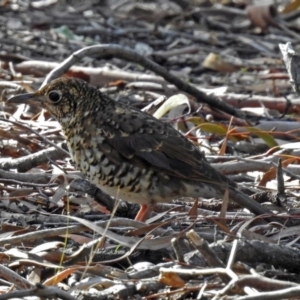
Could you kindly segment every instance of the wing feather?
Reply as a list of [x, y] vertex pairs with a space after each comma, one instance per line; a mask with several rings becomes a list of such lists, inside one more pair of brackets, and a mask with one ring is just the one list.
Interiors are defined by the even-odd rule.
[[[147, 168], [151, 167], [159, 171], [163, 171], [169, 175], [197, 181], [204, 181], [212, 183], [218, 183], [222, 182], [232, 185], [234, 184], [208, 164], [204, 156], [193, 143], [188, 140], [172, 127], [168, 124], [159, 122], [153, 117], [138, 110], [130, 109], [124, 110], [118, 120], [114, 119], [116, 126], [107, 125], [101, 124], [102, 128], [105, 127], [105, 136], [107, 144], [125, 159], [129, 160], [131, 164]], [[127, 127], [121, 125], [125, 123]]]

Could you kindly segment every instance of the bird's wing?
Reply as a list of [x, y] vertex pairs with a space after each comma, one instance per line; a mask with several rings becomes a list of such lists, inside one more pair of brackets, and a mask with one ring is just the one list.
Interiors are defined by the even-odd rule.
[[163, 171], [167, 174], [181, 178], [199, 181], [206, 181], [212, 183], [231, 183], [227, 178], [211, 167], [197, 147], [184, 137], [176, 130], [168, 124], [159, 121], [150, 115], [134, 109], [127, 109], [117, 118], [113, 118], [113, 124], [106, 124], [101, 121], [101, 130], [107, 144], [125, 159], [129, 160], [131, 164], [142, 166], [146, 168], [151, 167], [159, 171]]

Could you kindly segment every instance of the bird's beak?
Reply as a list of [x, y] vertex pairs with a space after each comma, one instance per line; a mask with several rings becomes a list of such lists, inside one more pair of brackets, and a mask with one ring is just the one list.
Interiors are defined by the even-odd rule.
[[25, 93], [27, 94], [22, 94], [15, 96], [12, 97], [7, 100], [7, 103], [23, 104], [34, 104], [36, 102], [35, 99], [36, 98], [34, 93]]

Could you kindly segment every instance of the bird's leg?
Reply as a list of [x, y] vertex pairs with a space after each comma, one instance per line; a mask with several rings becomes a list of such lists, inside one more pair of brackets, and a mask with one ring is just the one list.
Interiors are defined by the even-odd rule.
[[136, 221], [145, 222], [148, 218], [148, 217], [153, 210], [153, 206], [151, 205], [143, 204], [140, 209], [135, 218]]

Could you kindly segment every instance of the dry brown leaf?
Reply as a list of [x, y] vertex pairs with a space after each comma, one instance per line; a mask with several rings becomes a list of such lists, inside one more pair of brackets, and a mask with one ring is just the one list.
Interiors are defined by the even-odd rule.
[[185, 286], [185, 283], [180, 276], [173, 272], [161, 272], [159, 276], [159, 282], [160, 282], [166, 285], [170, 286], [174, 288], [179, 288]]
[[48, 286], [53, 286], [67, 278], [68, 276], [72, 274], [78, 270], [78, 267], [74, 267], [70, 268], [63, 270], [59, 272], [53, 276], [49, 278], [45, 281], [44, 280], [43, 285]]
[[202, 67], [213, 70], [227, 73], [228, 72], [230, 73], [238, 70], [240, 68], [238, 67], [233, 65], [223, 60], [223, 59], [219, 54], [211, 53], [205, 58], [205, 59], [202, 64]]
[[[277, 170], [277, 168], [273, 167], [271, 169], [265, 173], [259, 183], [260, 186], [266, 186], [267, 182], [268, 182], [276, 178]], [[282, 167], [284, 168], [288, 166], [288, 165], [299, 161], [299, 158], [293, 157], [291, 158], [289, 158], [282, 161]]]

